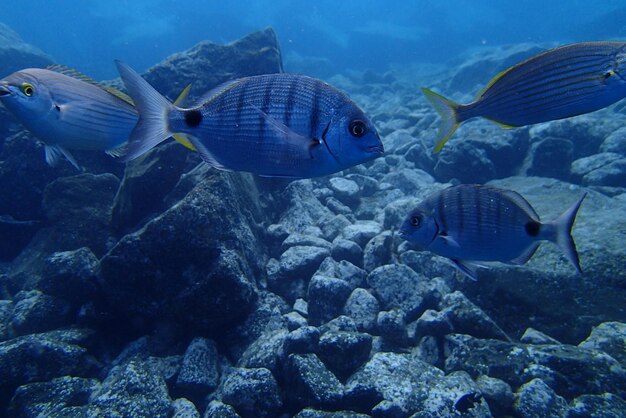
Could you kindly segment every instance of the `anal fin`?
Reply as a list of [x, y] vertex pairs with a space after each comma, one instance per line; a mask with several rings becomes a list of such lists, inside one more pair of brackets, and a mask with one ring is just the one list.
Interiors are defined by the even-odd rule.
[[82, 170], [75, 159], [68, 150], [59, 145], [51, 145], [45, 144], [45, 157], [46, 161], [50, 166], [55, 167], [59, 162], [62, 156], [66, 158], [77, 170]]
[[474, 281], [478, 281], [478, 273], [477, 275], [478, 268], [487, 268], [487, 266], [479, 264], [464, 260], [452, 259], [451, 261], [453, 262], [456, 268], [472, 280]]

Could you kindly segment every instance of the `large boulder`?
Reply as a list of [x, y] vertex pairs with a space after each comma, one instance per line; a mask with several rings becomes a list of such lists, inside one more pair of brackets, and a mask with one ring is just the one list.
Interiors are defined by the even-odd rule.
[[0, 23], [0, 79], [16, 71], [26, 68], [31, 68], [35, 67], [42, 68], [53, 63], [53, 59], [38, 48], [25, 42], [17, 33], [4, 23]]

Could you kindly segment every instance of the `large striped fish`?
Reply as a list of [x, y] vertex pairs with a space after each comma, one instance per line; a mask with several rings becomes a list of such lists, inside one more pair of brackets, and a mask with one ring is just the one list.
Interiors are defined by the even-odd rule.
[[426, 88], [421, 89], [426, 97], [439, 113], [442, 119], [441, 127], [436, 141], [435, 152], [439, 152], [461, 123], [474, 117], [485, 117], [507, 128], [516, 127], [571, 117], [601, 109], [626, 97], [626, 43], [605, 41], [576, 43], [549, 50], [523, 61], [495, 76], [480, 93], [474, 102], [467, 104], [459, 104], [445, 98]]
[[475, 281], [477, 277], [475, 261], [496, 261], [513, 264], [524, 264], [531, 258], [542, 240], [552, 241], [559, 246], [578, 272], [581, 272], [578, 256], [571, 232], [578, 210], [586, 194], [555, 220], [541, 223], [539, 216], [529, 203], [520, 195], [514, 191], [481, 185], [458, 185], [430, 195], [411, 212], [404, 221], [399, 232], [401, 237], [439, 255], [450, 258], [462, 272]]
[[344, 94], [328, 84], [305, 76], [289, 74], [268, 74], [238, 79], [222, 85], [206, 94], [194, 108], [179, 108], [167, 100], [126, 64], [116, 61], [120, 75], [139, 112], [139, 121], [130, 138], [126, 160], [132, 159], [142, 154], [175, 133], [184, 135], [199, 152], [205, 161], [218, 169], [249, 172], [268, 177], [306, 178], [333, 173], [378, 157], [383, 153], [383, 146], [374, 126], [361, 109]]

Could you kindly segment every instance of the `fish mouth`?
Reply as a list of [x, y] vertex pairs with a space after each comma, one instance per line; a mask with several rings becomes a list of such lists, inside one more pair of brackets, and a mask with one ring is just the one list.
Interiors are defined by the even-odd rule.
[[0, 83], [0, 97], [6, 96], [11, 94], [11, 92], [7, 84], [5, 83]]
[[372, 145], [374, 146], [370, 146], [366, 149], [368, 153], [374, 153], [379, 155], [383, 155], [384, 153], [384, 147], [381, 145]]

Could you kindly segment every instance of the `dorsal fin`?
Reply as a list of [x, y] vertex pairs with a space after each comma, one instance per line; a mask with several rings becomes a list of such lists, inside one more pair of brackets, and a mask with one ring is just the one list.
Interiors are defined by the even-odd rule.
[[242, 79], [234, 79], [236, 80], [231, 80], [223, 83], [217, 86], [206, 93], [202, 96], [198, 102], [200, 105], [208, 102], [239, 84], [244, 80]]
[[490, 186], [482, 186], [485, 187], [490, 187], [508, 198], [524, 211], [531, 219], [535, 221], [540, 222], [540, 218], [536, 211], [531, 205], [523, 196], [516, 192], [512, 190], [503, 189], [497, 188]]
[[114, 96], [133, 106], [134, 106], [133, 100], [129, 96], [122, 92], [112, 87], [106, 86], [103, 85], [89, 77], [71, 68], [57, 64], [46, 67], [47, 71], [48, 70], [56, 72], [76, 79], [96, 86], [100, 88]]

